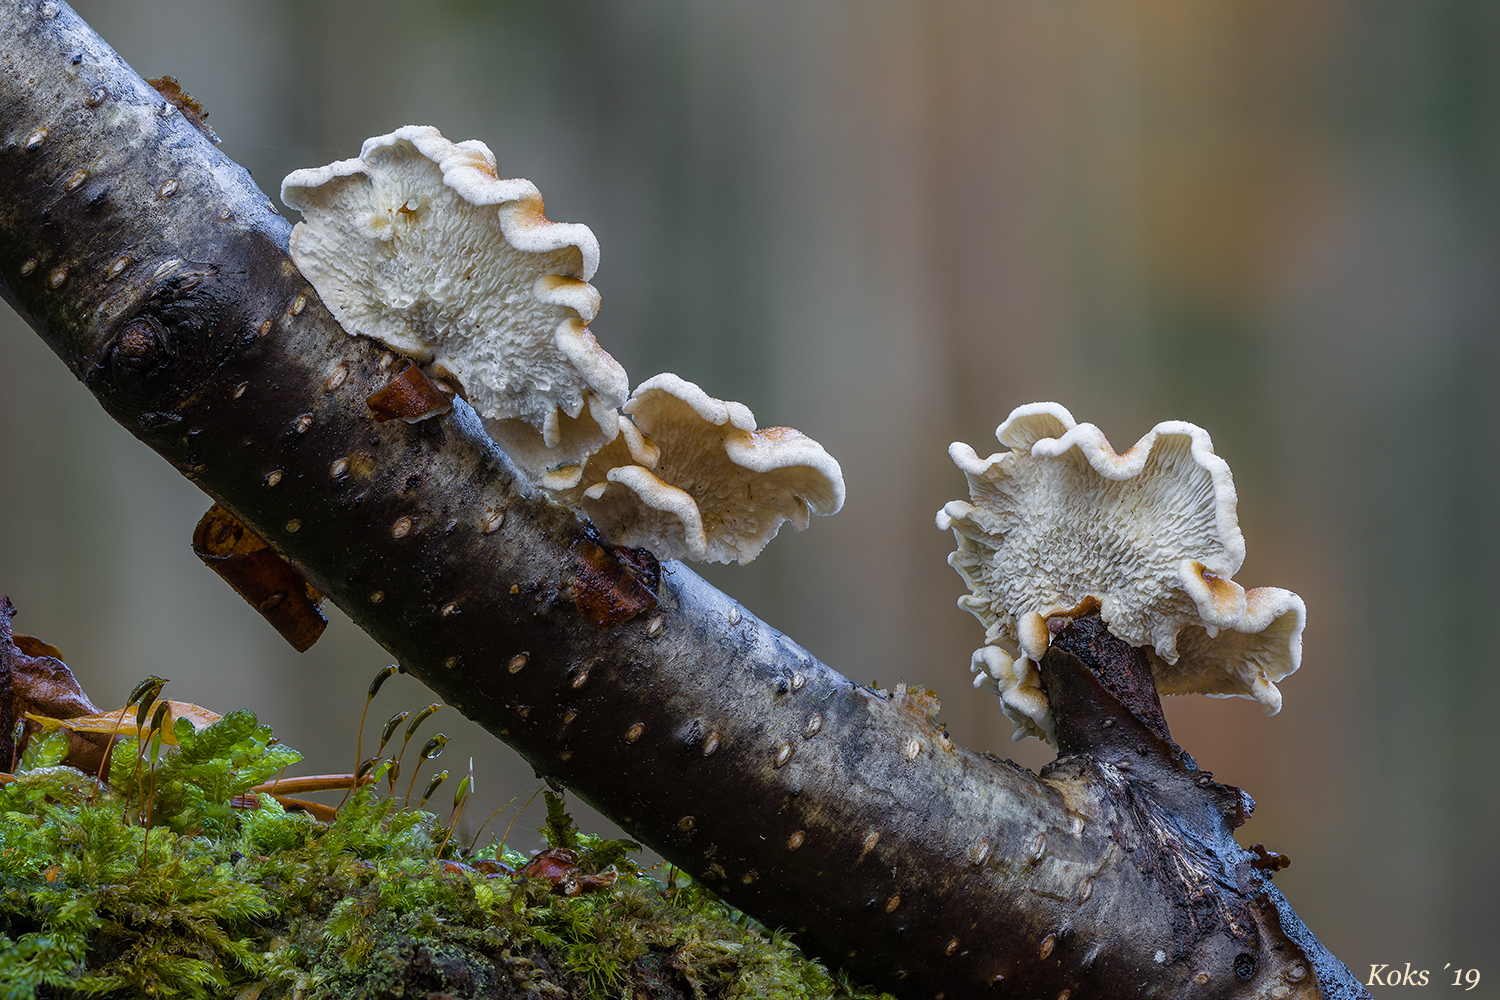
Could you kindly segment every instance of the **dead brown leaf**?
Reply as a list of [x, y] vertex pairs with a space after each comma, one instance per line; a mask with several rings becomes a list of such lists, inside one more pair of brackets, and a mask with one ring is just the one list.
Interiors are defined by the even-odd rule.
[[[77, 734], [99, 734], [107, 737], [110, 733], [134, 739], [141, 735], [136, 722], [138, 705], [128, 705], [124, 708], [64, 719], [27, 712], [27, 719], [48, 730], [62, 728]], [[152, 702], [145, 716], [150, 719], [162, 704], [169, 706], [162, 725], [162, 742], [171, 745], [178, 745], [174, 730], [175, 720], [185, 718], [191, 722], [195, 731], [201, 731], [211, 724], [220, 720], [222, 716], [195, 704], [168, 700]]]
[[590, 892], [602, 891], [615, 883], [619, 875], [611, 869], [599, 874], [585, 874], [579, 870], [577, 852], [567, 848], [554, 848], [539, 852], [515, 874], [519, 876], [539, 878], [549, 883], [554, 894], [571, 897]]

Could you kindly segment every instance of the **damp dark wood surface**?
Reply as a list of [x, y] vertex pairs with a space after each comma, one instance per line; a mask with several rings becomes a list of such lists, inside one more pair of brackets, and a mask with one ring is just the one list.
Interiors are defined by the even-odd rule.
[[860, 979], [907, 997], [1348, 997], [1365, 993], [1307, 931], [1228, 830], [1241, 796], [1197, 772], [1153, 723], [1134, 716], [1075, 652], [1049, 655], [1046, 673], [1070, 750], [1042, 776], [952, 744], [933, 720], [929, 697], [872, 691], [849, 681], [675, 561], [663, 564], [601, 546], [587, 524], [522, 481], [462, 399], [413, 423], [370, 410], [406, 362], [340, 330], [285, 254], [290, 226], [249, 178], [174, 104], [144, 82], [62, 2], [0, 0], [0, 276], [5, 296], [117, 420], [275, 549], [442, 698], [515, 748], [542, 774], [567, 787], [734, 903]]

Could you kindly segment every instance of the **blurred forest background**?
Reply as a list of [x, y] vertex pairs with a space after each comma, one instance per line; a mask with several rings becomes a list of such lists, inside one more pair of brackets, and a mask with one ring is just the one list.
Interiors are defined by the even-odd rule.
[[[1500, 189], [1500, 6], [1474, 1], [1223, 0], [1214, 3], [1096, 0], [482, 2], [478, 0], [78, 0], [77, 9], [144, 75], [175, 74], [206, 105], [224, 148], [274, 194], [287, 171], [357, 154], [363, 139], [414, 122], [490, 144], [503, 172], [538, 183], [552, 219], [590, 224], [602, 243], [600, 342], [639, 380], [668, 369], [816, 438], [844, 465], [850, 499], [843, 513], [777, 539], [751, 567], [711, 567], [706, 575], [852, 679], [937, 688], [955, 739], [1038, 767], [1051, 756], [1035, 741], [1013, 746], [996, 701], [970, 691], [967, 663], [983, 629], [953, 603], [963, 590], [932, 515], [965, 488], [944, 450], [955, 439], [995, 451], [994, 428], [1016, 404], [1051, 398], [1101, 426], [1121, 451], [1157, 421], [1178, 417], [1205, 425], [1235, 472], [1249, 554], [1240, 582], [1296, 589], [1310, 606], [1303, 670], [1283, 683], [1285, 711], [1266, 719], [1250, 701], [1170, 700], [1173, 735], [1222, 780], [1244, 786], [1261, 805], [1240, 836], [1294, 858], [1276, 880], [1317, 934], [1359, 974], [1371, 963], [1493, 968], [1500, 890], [1500, 668], [1485, 618], [1496, 597]], [[98, 702], [115, 706], [145, 673], [170, 676], [169, 695], [223, 710], [251, 705], [319, 771], [348, 768], [366, 683], [389, 657], [339, 614], [313, 651], [298, 656], [190, 554], [190, 531], [210, 501], [113, 423], [14, 315], [0, 316], [0, 587], [20, 607], [16, 628], [57, 643]], [[461, 772], [472, 752], [485, 813], [538, 783], [518, 757], [447, 710], [428, 726], [458, 737], [440, 763]], [[377, 720], [431, 699], [404, 677], [375, 706]], [[541, 817], [536, 805], [517, 826], [524, 846]]]

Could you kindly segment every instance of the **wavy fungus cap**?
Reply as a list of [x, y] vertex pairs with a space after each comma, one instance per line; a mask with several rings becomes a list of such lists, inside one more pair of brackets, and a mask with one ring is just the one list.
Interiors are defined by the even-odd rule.
[[1273, 715], [1282, 705], [1276, 682], [1299, 668], [1305, 607], [1298, 595], [1276, 588], [1245, 589], [1231, 579], [1244, 561], [1244, 543], [1236, 517], [1236, 495], [1228, 465], [1214, 453], [1208, 432], [1182, 421], [1161, 422], [1124, 454], [1116, 454], [1096, 425], [1076, 424], [1069, 412], [1054, 402], [1017, 407], [995, 433], [1011, 450], [980, 459], [971, 447], [955, 442], [949, 452], [968, 480], [972, 500], [949, 502], [937, 516], [938, 527], [953, 530], [959, 547], [948, 559], [972, 591], [958, 602], [986, 625], [986, 642], [1020, 652], [1014, 663], [992, 655], [975, 656], [976, 685], [995, 686], [1021, 730], [1051, 732], [1050, 719], [1038, 710], [1032, 669], [1047, 647], [1046, 619], [1096, 608], [1114, 635], [1147, 650], [1159, 692], [1251, 697]]
[[528, 472], [544, 480], [549, 473], [576, 481], [583, 460], [617, 434], [614, 410], [629, 394], [626, 374], [587, 329], [599, 307], [599, 294], [589, 283], [599, 258], [598, 243], [587, 226], [549, 222], [538, 189], [525, 179], [499, 179], [492, 152], [480, 141], [451, 142], [430, 126], [407, 126], [365, 142], [359, 157], [289, 174], [282, 183], [282, 201], [304, 214], [291, 237], [291, 257], [347, 333], [369, 336], [452, 375], [499, 440]]
[[622, 409], [619, 439], [589, 459], [580, 487], [567, 499], [582, 507], [606, 538], [618, 544], [648, 548], [658, 557], [746, 563], [754, 559], [787, 520], [800, 532], [812, 516], [836, 513], [844, 502], [844, 485], [839, 465], [816, 441], [789, 427], [757, 429], [753, 413], [741, 403], [720, 401], [675, 374], [664, 373], [642, 383]]

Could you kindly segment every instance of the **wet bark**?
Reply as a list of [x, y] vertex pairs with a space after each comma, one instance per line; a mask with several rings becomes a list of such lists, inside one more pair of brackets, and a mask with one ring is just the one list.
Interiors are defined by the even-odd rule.
[[15, 670], [11, 620], [15, 614], [15, 610], [8, 596], [0, 596], [0, 768], [8, 772], [13, 768], [16, 755], [15, 731], [17, 714], [15, 710], [14, 681]]
[[1041, 776], [949, 742], [928, 699], [854, 685], [677, 562], [662, 564], [601, 546], [588, 524], [521, 480], [466, 405], [418, 423], [374, 420], [366, 401], [402, 368], [381, 346], [343, 334], [285, 254], [290, 226], [247, 176], [60, 2], [0, 0], [0, 284], [9, 300], [117, 420], [256, 532], [441, 697], [517, 749], [540, 773], [566, 786], [726, 898], [857, 977], [903, 996], [1349, 997], [1366, 994], [1309, 933], [1230, 831], [1246, 800], [1197, 769], [1132, 693], [1108, 681], [1124, 651], [1106, 634], [1062, 635], [1044, 665], [1064, 752]]

